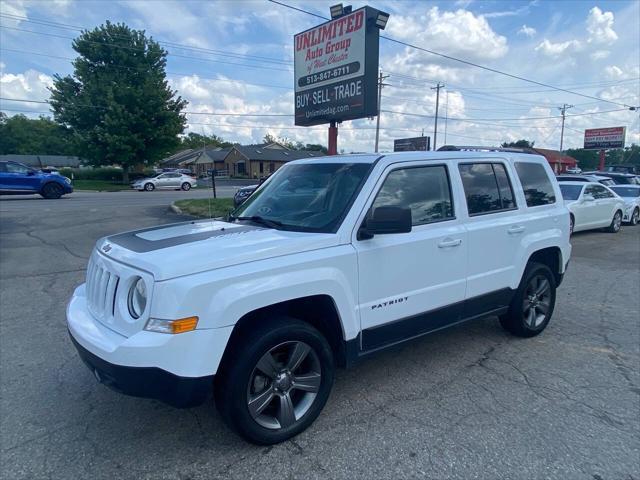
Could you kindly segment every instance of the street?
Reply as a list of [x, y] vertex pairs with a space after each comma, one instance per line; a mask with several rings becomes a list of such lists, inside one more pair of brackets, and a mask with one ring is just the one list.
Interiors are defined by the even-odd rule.
[[[174, 199], [209, 197], [208, 189], [185, 192], [152, 192], [76, 193], [55, 202], [33, 197], [1, 197], [0, 202], [0, 338], [1, 474], [2, 479], [72, 478], [77, 479], [163, 478], [170, 479], [256, 478], [389, 479], [405, 478], [502, 479], [638, 479], [640, 474], [640, 229], [625, 226], [620, 233], [585, 232], [572, 236], [573, 254], [549, 327], [537, 338], [521, 339], [507, 335], [494, 318], [461, 325], [409, 343], [365, 361], [350, 370], [340, 370], [328, 404], [313, 426], [292, 440], [267, 448], [247, 444], [225, 427], [211, 402], [195, 409], [177, 410], [155, 401], [122, 396], [97, 383], [72, 346], [66, 330], [65, 305], [75, 287], [83, 282], [88, 257], [97, 238], [117, 232], [185, 220], [167, 209]], [[220, 186], [220, 196], [231, 196], [237, 187]]]

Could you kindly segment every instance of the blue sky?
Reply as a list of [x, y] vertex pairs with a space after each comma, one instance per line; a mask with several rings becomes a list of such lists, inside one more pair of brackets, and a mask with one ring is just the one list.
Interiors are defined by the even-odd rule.
[[[399, 113], [382, 113], [381, 150], [392, 150], [393, 139], [432, 133], [436, 94], [429, 88], [441, 80], [446, 86], [441, 98], [441, 114], [451, 119], [439, 122], [438, 145], [443, 145], [446, 125], [447, 143], [494, 145], [504, 140], [533, 139], [539, 147], [558, 148], [560, 141], [559, 105], [570, 104], [565, 133], [565, 148], [580, 147], [584, 128], [627, 125], [627, 142], [640, 142], [639, 115], [616, 104], [640, 105], [640, 1], [487, 1], [463, 0], [443, 2], [416, 1], [371, 1], [369, 5], [391, 13], [385, 35], [452, 56], [613, 102], [608, 103], [536, 86], [381, 40], [380, 66], [389, 77], [383, 93], [382, 109]], [[231, 141], [258, 142], [267, 132], [305, 143], [326, 143], [326, 127], [294, 128], [292, 117], [261, 117], [206, 115], [223, 112], [293, 114], [292, 42], [295, 33], [320, 23], [319, 19], [262, 0], [170, 2], [161, 0], [129, 1], [52, 0], [46, 1], [2, 0], [0, 4], [0, 97], [46, 101], [52, 74], [71, 74], [70, 58], [76, 56], [70, 44], [81, 28], [90, 28], [108, 20], [145, 30], [169, 50], [167, 71], [171, 85], [190, 102], [189, 129], [199, 133], [215, 133]], [[365, 119], [342, 124], [338, 146], [349, 151], [372, 151], [375, 122]], [[0, 109], [8, 113], [47, 111], [47, 105], [0, 100]], [[284, 0], [289, 4], [326, 16], [332, 2]], [[353, 3], [354, 9], [365, 4]]]

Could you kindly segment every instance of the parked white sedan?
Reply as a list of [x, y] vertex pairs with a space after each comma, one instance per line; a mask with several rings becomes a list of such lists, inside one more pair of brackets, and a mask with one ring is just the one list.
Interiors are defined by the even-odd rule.
[[602, 228], [607, 228], [608, 232], [617, 233], [620, 229], [625, 208], [625, 201], [607, 187], [598, 183], [588, 182], [559, 182], [560, 188], [566, 205], [570, 211], [571, 227], [571, 232]]
[[640, 220], [640, 185], [617, 185], [610, 187], [611, 190], [621, 197], [625, 203], [625, 208], [623, 217], [623, 221], [632, 225], [637, 225]]
[[155, 189], [168, 189], [189, 191], [192, 188], [197, 186], [197, 182], [196, 179], [188, 175], [176, 172], [165, 172], [153, 177], [141, 179], [134, 182], [131, 186], [134, 189], [148, 191], [152, 191]]

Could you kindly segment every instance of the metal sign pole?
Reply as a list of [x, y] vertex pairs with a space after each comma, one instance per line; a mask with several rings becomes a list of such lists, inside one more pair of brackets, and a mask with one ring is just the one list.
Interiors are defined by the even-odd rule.
[[337, 144], [338, 130], [336, 121], [331, 121], [330, 126], [328, 130], [328, 155], [337, 155]]

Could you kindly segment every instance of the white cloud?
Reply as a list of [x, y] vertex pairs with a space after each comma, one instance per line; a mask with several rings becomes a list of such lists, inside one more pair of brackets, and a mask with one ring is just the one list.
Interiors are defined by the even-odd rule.
[[[47, 100], [49, 97], [49, 92], [46, 88], [53, 85], [53, 78], [41, 72], [34, 70], [27, 70], [26, 72], [18, 74], [4, 73], [0, 73], [0, 90], [3, 97], [11, 99], [21, 99], [35, 101]], [[24, 102], [3, 101], [4, 108], [39, 111], [47, 110], [48, 106], [44, 104]]]
[[526, 24], [523, 24], [519, 31], [517, 32], [519, 35], [523, 35], [528, 37], [530, 38], [536, 35], [537, 32], [535, 28], [527, 26]]
[[472, 12], [461, 9], [454, 11], [442, 11], [437, 7], [432, 7], [424, 14], [419, 14], [408, 16], [394, 16], [388, 27], [389, 36], [427, 47], [433, 50], [453, 55], [459, 55], [469, 59], [495, 59], [503, 57], [508, 51], [507, 39], [494, 31], [483, 16], [476, 16]]
[[600, 60], [606, 58], [612, 53], [608, 50], [594, 50], [590, 55], [590, 57], [594, 60]]
[[554, 57], [559, 57], [563, 55], [570, 54], [581, 50], [582, 46], [580, 40], [571, 40], [563, 42], [554, 43], [545, 38], [534, 50], [538, 51], [547, 56]]
[[617, 33], [613, 30], [614, 16], [611, 11], [604, 12], [596, 6], [591, 9], [586, 21], [588, 36], [588, 41], [597, 44], [613, 44], [618, 38]]
[[[25, 2], [24, 0], [2, 0], [0, 3], [1, 9], [0, 9], [3, 14], [8, 15], [22, 17], [27, 17], [27, 12]], [[3, 17], [2, 22], [4, 25], [14, 27], [20, 24], [21, 20], [16, 19], [12, 19], [8, 17]]]

